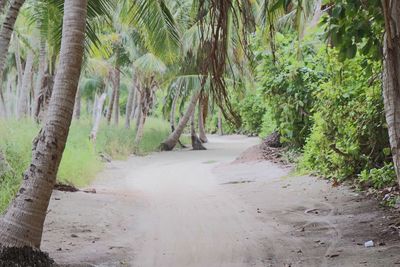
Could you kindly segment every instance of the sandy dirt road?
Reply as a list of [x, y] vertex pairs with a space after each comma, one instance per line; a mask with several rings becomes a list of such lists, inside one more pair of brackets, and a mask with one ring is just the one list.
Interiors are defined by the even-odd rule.
[[[382, 210], [377, 203], [345, 188], [333, 188], [328, 182], [310, 177], [292, 177], [290, 169], [268, 162], [252, 162], [240, 164], [231, 163], [242, 152], [257, 143], [257, 139], [238, 136], [211, 137], [206, 151], [179, 151], [159, 153], [144, 157], [133, 157], [124, 162], [112, 162], [99, 176], [91, 187], [97, 190], [97, 194], [54, 192], [46, 225], [42, 248], [59, 263], [74, 266], [196, 267], [301, 266], [400, 266], [400, 249], [399, 234], [390, 226], [399, 214]], [[365, 249], [364, 241], [373, 240], [377, 246]]]

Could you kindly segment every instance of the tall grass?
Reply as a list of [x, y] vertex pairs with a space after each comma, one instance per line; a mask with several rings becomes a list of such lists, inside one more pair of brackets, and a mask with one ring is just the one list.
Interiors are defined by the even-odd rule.
[[[102, 124], [99, 131], [95, 144], [89, 140], [89, 135], [91, 128], [91, 124], [90, 120], [83, 120], [81, 121], [75, 121], [72, 125], [57, 177], [58, 181], [80, 187], [87, 186], [93, 179], [98, 172], [102, 170], [103, 164], [99, 154], [106, 154], [115, 159], [124, 159], [134, 152], [134, 143], [135, 133], [134, 129], [125, 129], [122, 125], [118, 127], [111, 125]], [[9, 120], [0, 120], [0, 149], [5, 155], [8, 163], [12, 170], [1, 176], [0, 177], [0, 212], [4, 211], [18, 188], [21, 181], [22, 175], [30, 162], [31, 157], [32, 141], [39, 131], [39, 127], [35, 123], [30, 120], [19, 121]], [[143, 154], [157, 150], [161, 141], [167, 137], [169, 133], [169, 124], [159, 119], [149, 118], [145, 126], [143, 139], [139, 147], [139, 153]]]

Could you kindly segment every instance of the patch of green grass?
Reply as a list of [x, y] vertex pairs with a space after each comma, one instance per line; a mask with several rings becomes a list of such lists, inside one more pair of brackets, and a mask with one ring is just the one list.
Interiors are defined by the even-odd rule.
[[[89, 136], [91, 129], [91, 122], [88, 118], [87, 120], [76, 121], [72, 124], [66, 147], [63, 156], [58, 174], [58, 181], [80, 187], [87, 186], [94, 178], [98, 172], [102, 170], [103, 166], [99, 154], [104, 153], [110, 156], [114, 159], [126, 159], [134, 150], [134, 145], [135, 133], [134, 129], [124, 129], [122, 121], [119, 127], [112, 125], [102, 124], [97, 136], [96, 145], [89, 140]], [[0, 150], [4, 153], [11, 170], [2, 175], [0, 171], [0, 213], [5, 210], [20, 185], [22, 174], [30, 163], [31, 157], [32, 142], [39, 130], [39, 126], [30, 120], [19, 121], [9, 120], [0, 120]], [[148, 153], [157, 150], [160, 144], [169, 134], [169, 123], [155, 118], [149, 118], [145, 126], [143, 138], [139, 148], [139, 153]]]

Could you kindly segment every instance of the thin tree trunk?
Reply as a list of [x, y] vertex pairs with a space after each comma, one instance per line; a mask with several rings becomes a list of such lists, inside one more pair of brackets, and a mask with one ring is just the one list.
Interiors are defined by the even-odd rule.
[[204, 109], [203, 105], [204, 103], [202, 100], [202, 98], [199, 99], [198, 112], [198, 118], [199, 134], [199, 138], [202, 143], [207, 143], [208, 141], [208, 139], [206, 135], [204, 123], [204, 115], [203, 111]]
[[92, 120], [93, 124], [95, 123], [97, 114], [97, 107], [99, 98], [97, 94], [95, 94], [95, 95], [92, 108]]
[[222, 135], [220, 136], [224, 135], [223, 128], [222, 119], [223, 121], [222, 114], [222, 113], [220, 109], [219, 108], [218, 115], [218, 131], [219, 135]]
[[34, 113], [35, 120], [38, 121], [38, 115], [37, 111], [40, 110], [40, 103], [41, 99], [40, 98], [41, 94], [41, 90], [43, 86], [45, 77], [46, 65], [46, 42], [42, 37], [40, 41], [39, 62], [38, 71], [35, 86], [35, 94]]
[[125, 124], [125, 128], [129, 129], [131, 125], [131, 116], [133, 108], [135, 94], [137, 82], [137, 75], [136, 77], [135, 73], [132, 81], [132, 85], [129, 91], [129, 93], [126, 106], [126, 111]]
[[31, 88], [31, 83], [33, 72], [32, 73], [33, 67], [34, 55], [33, 51], [30, 50], [27, 56], [27, 58], [21, 87], [20, 94], [18, 109], [18, 118], [23, 118], [27, 117], [28, 113], [28, 109], [29, 95]]
[[[114, 107], [115, 100], [116, 96], [116, 89], [113, 85], [111, 96], [109, 100], [109, 105], [107, 111], [106, 120], [107, 118], [107, 124], [110, 124]], [[110, 79], [114, 79], [113, 71], [111, 72], [109, 76], [113, 78]]]
[[393, 160], [399, 184], [400, 184], [400, 1], [390, 0], [382, 0], [383, 11], [385, 20], [385, 27], [386, 31], [384, 39], [384, 51], [383, 68], [383, 92], [385, 111]]
[[115, 94], [115, 100], [114, 107], [115, 105], [114, 122], [117, 127], [119, 123], [120, 107], [119, 103], [120, 101], [120, 71], [116, 68], [114, 71], [114, 80], [113, 85], [116, 93]]
[[80, 120], [81, 112], [81, 91], [79, 85], [78, 86], [75, 100], [74, 113], [74, 117], [76, 120]]
[[161, 143], [160, 148], [163, 151], [170, 151], [174, 149], [174, 148], [177, 144], [182, 133], [183, 133], [184, 129], [188, 122], [191, 117], [191, 116], [195, 109], [197, 102], [199, 98], [200, 94], [199, 92], [195, 92], [192, 96], [188, 107], [185, 114], [181, 118], [177, 127], [173, 133], [171, 133], [167, 139]]
[[[26, 0], [12, 0], [11, 2], [5, 18], [2, 25], [0, 33], [0, 84], [2, 84], [3, 74], [5, 66], [9, 48], [11, 37], [13, 33], [16, 20], [18, 16], [20, 9]], [[4, 105], [5, 104], [3, 92], [0, 86], [0, 99]]]
[[22, 184], [14, 201], [0, 221], [0, 243], [4, 246], [22, 247], [27, 246], [39, 248], [41, 243], [43, 228], [48, 206], [65, 146], [73, 114], [75, 96], [80, 74], [84, 49], [85, 30], [87, 6], [87, 0], [66, 0], [64, 4], [64, 14], [62, 38], [59, 66], [55, 81], [54, 89], [49, 108], [49, 112], [43, 127], [33, 144], [32, 161], [24, 175]]
[[179, 87], [176, 91], [176, 93], [173, 99], [172, 106], [171, 104], [170, 120], [171, 132], [174, 132], [175, 128], [175, 115], [177, 103], [179, 99], [180, 93], [180, 89]]
[[[196, 131], [195, 122], [195, 110], [193, 110], [191, 117], [191, 136], [192, 146], [193, 150], [205, 150], [207, 149], [203, 146], [201, 141], [197, 135]], [[201, 106], [199, 103], [200, 108], [201, 110]]]
[[137, 123], [136, 134], [134, 143], [135, 151], [136, 152], [137, 152], [144, 133], [144, 128], [145, 124], [150, 108], [152, 100], [151, 99], [152, 95], [151, 90], [150, 88], [143, 88], [140, 92], [140, 100], [141, 98], [140, 106], [139, 115]]
[[131, 120], [134, 120], [137, 114], [138, 104], [138, 89], [140, 85], [138, 84], [140, 83], [138, 83], [134, 91], [134, 98], [133, 102], [132, 113], [130, 114]]
[[142, 90], [144, 90], [144, 88], [138, 88], [137, 99], [138, 100], [137, 105], [137, 110], [136, 127], [136, 131], [138, 130], [142, 115]]
[[96, 140], [98, 131], [100, 126], [102, 115], [104, 105], [107, 95], [108, 94], [104, 93], [97, 99], [96, 104], [96, 106], [94, 106], [94, 115], [95, 113], [93, 127], [91, 131], [89, 139], [90, 138], [94, 143]]

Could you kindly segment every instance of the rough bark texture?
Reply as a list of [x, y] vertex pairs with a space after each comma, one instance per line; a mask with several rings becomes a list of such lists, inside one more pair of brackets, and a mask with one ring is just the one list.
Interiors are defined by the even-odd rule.
[[105, 99], [106, 101], [107, 94], [105, 93], [103, 93], [97, 100], [95, 103], [95, 106], [93, 107], [94, 111], [94, 118], [93, 127], [90, 134], [90, 139], [95, 142], [97, 137], [97, 135], [100, 125], [103, 110]]
[[386, 31], [384, 39], [383, 81], [383, 91], [385, 111], [388, 128], [393, 160], [399, 183], [400, 183], [400, 1], [394, 0], [382, 0], [385, 20], [385, 27]]
[[23, 118], [27, 117], [28, 113], [28, 109], [29, 95], [31, 88], [31, 83], [33, 72], [32, 73], [33, 68], [34, 56], [33, 51], [29, 51], [26, 62], [22, 81], [20, 97], [19, 96], [18, 114], [18, 118]]
[[207, 143], [208, 141], [205, 130], [205, 127], [204, 122], [205, 124], [204, 115], [204, 106], [205, 102], [204, 100], [203, 102], [201, 97], [199, 101], [198, 112], [198, 120], [199, 134], [199, 138], [202, 143]]
[[191, 136], [192, 146], [193, 150], [205, 150], [207, 149], [203, 146], [201, 141], [197, 135], [196, 131], [195, 122], [195, 110], [193, 110], [191, 117]]
[[[26, 0], [12, 0], [3, 23], [0, 33], [0, 84], [2, 84], [2, 79], [9, 47], [12, 34], [14, 30], [15, 23], [18, 16], [20, 10], [25, 1]], [[4, 105], [5, 104], [4, 97], [1, 87], [0, 89], [0, 99]]]
[[175, 128], [175, 115], [177, 103], [180, 95], [180, 89], [181, 88], [177, 89], [176, 93], [173, 99], [172, 106], [171, 104], [170, 120], [171, 132], [174, 132]]
[[38, 123], [44, 120], [46, 116], [51, 98], [54, 84], [54, 76], [50, 74], [47, 70], [42, 80], [41, 88], [39, 93], [36, 97], [37, 99], [36, 104], [34, 110], [34, 116], [36, 120]]
[[85, 30], [87, 6], [87, 0], [66, 0], [64, 4], [64, 13], [62, 39], [59, 66], [55, 81], [54, 92], [50, 103], [48, 116], [42, 129], [33, 143], [32, 158], [31, 164], [23, 176], [23, 181], [16, 197], [0, 221], [0, 244], [4, 246], [22, 247], [27, 246], [39, 248], [41, 241], [44, 222], [49, 202], [56, 179], [59, 166], [65, 146], [73, 114], [75, 96], [81, 70], [84, 47]]
[[197, 102], [199, 98], [200, 94], [199, 92], [195, 92], [192, 96], [188, 107], [185, 114], [181, 118], [177, 127], [173, 133], [171, 133], [167, 139], [161, 143], [160, 148], [163, 151], [169, 151], [173, 150], [175, 146], [176, 146], [183, 131], [195, 109]]
[[132, 81], [132, 85], [129, 91], [126, 107], [125, 127], [126, 129], [130, 128], [131, 124], [131, 113], [132, 115], [134, 101], [136, 88], [137, 84], [137, 77], [135, 74]]

